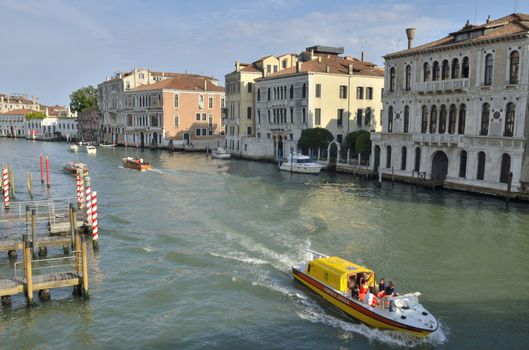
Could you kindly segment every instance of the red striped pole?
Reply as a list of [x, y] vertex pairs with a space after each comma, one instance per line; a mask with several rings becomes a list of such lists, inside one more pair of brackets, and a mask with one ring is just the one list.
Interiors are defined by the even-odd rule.
[[47, 156], [46, 158], [46, 171], [47, 183], [47, 187], [50, 188], [50, 177], [49, 160]]
[[4, 167], [2, 172], [3, 178], [3, 185], [4, 201], [4, 205], [6, 209], [9, 208], [9, 182], [8, 169]]
[[78, 207], [79, 209], [83, 209], [84, 207], [84, 196], [83, 179], [81, 175], [81, 171], [79, 169], [77, 172], [77, 197]]
[[92, 231], [93, 247], [94, 249], [98, 249], [98, 223], [97, 202], [97, 192], [95, 191], [91, 193], [92, 225]]
[[40, 167], [41, 181], [42, 185], [44, 183], [43, 166], [43, 156], [41, 153], [40, 158]]
[[85, 177], [86, 195], [86, 220], [89, 227], [92, 223], [92, 219], [91, 200], [91, 196], [90, 177], [88, 176]]

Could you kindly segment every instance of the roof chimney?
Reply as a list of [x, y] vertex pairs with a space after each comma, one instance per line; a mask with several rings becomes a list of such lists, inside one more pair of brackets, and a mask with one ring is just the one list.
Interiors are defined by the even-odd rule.
[[486, 21], [486, 23], [489, 23], [491, 21], [491, 17], [489, 14]]
[[405, 29], [408, 41], [408, 49], [411, 49], [412, 47], [414, 37], [416, 30], [416, 28], [407, 28]]
[[312, 48], [310, 52], [310, 58], [311, 60], [314, 59], [314, 49]]
[[240, 64], [239, 60], [236, 60], [235, 62], [235, 66], [236, 72], [239, 72], [240, 70]]
[[348, 74], [351, 75], [353, 74], [353, 66], [352, 64], [348, 64]]
[[301, 70], [302, 63], [299, 61], [297, 61], [296, 64], [296, 72], [298, 72], [298, 74]]
[[362, 49], [361, 54], [361, 61], [364, 62], [364, 52]]
[[206, 92], [207, 88], [207, 81], [208, 80], [204, 79], [204, 89]]

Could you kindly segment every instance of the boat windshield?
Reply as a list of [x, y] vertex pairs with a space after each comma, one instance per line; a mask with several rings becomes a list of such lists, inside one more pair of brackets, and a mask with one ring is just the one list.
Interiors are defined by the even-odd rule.
[[312, 163], [312, 161], [309, 157], [309, 159], [296, 159], [295, 162], [299, 164], [300, 163]]

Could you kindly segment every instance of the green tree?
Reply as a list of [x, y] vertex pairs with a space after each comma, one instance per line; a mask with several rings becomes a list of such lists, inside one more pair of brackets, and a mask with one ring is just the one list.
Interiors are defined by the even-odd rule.
[[361, 158], [364, 160], [368, 159], [371, 153], [371, 148], [370, 133], [366, 131], [362, 133], [361, 133], [356, 137], [355, 146], [356, 152], [361, 154]]
[[46, 114], [42, 112], [36, 111], [32, 112], [31, 112], [25, 115], [25, 117], [27, 120], [36, 119], [42, 119], [46, 118]]
[[73, 112], [82, 112], [87, 110], [96, 109], [97, 107], [97, 89], [91, 85], [86, 87], [81, 88], [73, 92], [70, 96], [71, 101], [70, 103], [70, 107]]
[[333, 140], [333, 136], [331, 132], [326, 129], [321, 128], [304, 129], [298, 142], [298, 147], [304, 151], [307, 151], [309, 148], [313, 150], [317, 150], [319, 148], [326, 149], [329, 143]]
[[365, 130], [356, 130], [358, 131], [351, 132], [347, 135], [345, 139], [345, 143], [346, 149], [350, 149], [351, 150], [351, 154], [352, 156], [356, 156], [358, 152], [357, 148], [356, 147], [356, 142], [357, 138], [361, 135], [365, 135], [365, 134], [369, 135], [369, 132]]

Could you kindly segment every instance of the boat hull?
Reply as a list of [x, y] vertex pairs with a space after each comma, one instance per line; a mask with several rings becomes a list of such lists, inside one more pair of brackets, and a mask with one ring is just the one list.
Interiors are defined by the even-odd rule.
[[372, 327], [383, 329], [402, 331], [417, 336], [426, 336], [435, 331], [435, 329], [429, 330], [417, 328], [396, 322], [395, 321], [384, 317], [369, 310], [365, 307], [350, 300], [337, 293], [301, 271], [293, 267], [292, 272], [295, 279], [296, 280], [312, 290], [316, 293], [351, 317]]
[[285, 171], [296, 173], [311, 174], [319, 174], [322, 168], [320, 167], [306, 167], [295, 165], [291, 167], [289, 164], [285, 163], [280, 166], [280, 170]]
[[123, 163], [124, 167], [136, 170], [143, 171], [151, 170], [152, 168], [153, 167], [149, 164], [138, 164], [131, 162], [123, 161]]
[[230, 159], [231, 155], [228, 153], [226, 154], [222, 154], [212, 153], [212, 158], [217, 159]]

